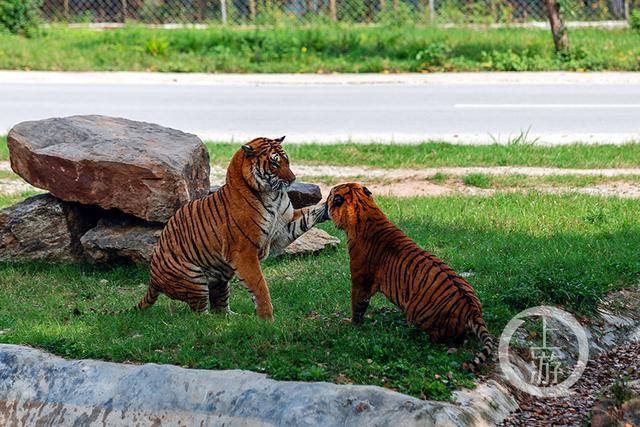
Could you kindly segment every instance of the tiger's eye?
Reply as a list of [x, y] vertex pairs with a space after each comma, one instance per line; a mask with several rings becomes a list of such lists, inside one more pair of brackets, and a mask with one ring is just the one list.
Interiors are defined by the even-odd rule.
[[341, 206], [344, 202], [344, 197], [340, 195], [335, 195], [333, 198], [333, 205], [337, 207]]

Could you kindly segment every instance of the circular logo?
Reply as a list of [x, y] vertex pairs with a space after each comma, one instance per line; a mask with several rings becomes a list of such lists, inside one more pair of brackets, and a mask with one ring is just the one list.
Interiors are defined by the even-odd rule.
[[[578, 381], [585, 369], [588, 361], [589, 347], [586, 331], [571, 314], [558, 308], [549, 306], [538, 306], [522, 311], [509, 321], [501, 335], [498, 348], [499, 364], [504, 376], [515, 387], [522, 391], [538, 397], [550, 397], [565, 396], [571, 393], [570, 388]], [[526, 319], [532, 317], [542, 317], [542, 345], [530, 346], [529, 350], [533, 365], [530, 374], [530, 381], [526, 381], [524, 374], [517, 372], [515, 366], [509, 361], [509, 353], [511, 340], [515, 332], [522, 326]], [[547, 340], [547, 322], [550, 318], [567, 327], [577, 339], [578, 347], [578, 359], [569, 375], [562, 381], [558, 383], [558, 374], [560, 370], [561, 361], [558, 357], [559, 347], [548, 345]]]

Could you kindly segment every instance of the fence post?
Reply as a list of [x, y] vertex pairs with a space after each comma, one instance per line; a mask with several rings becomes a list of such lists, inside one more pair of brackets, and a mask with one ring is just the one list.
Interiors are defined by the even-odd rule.
[[127, 0], [123, 0], [121, 1], [122, 9], [122, 22], [125, 23], [127, 14]]
[[222, 23], [225, 24], [227, 24], [227, 7], [226, 0], [220, 0], [221, 12]]
[[336, 0], [329, 0], [330, 16], [333, 21], [337, 21], [337, 17]]
[[250, 0], [249, 3], [250, 14], [252, 22], [255, 23], [256, 17], [256, 1], [254, 0]]
[[432, 21], [434, 20], [435, 16], [434, 0], [428, 0], [429, 16], [429, 20]]
[[630, 0], [624, 0], [624, 16], [626, 21], [629, 22], [630, 18]]
[[64, 0], [64, 12], [65, 18], [68, 22], [70, 17], [69, 0]]

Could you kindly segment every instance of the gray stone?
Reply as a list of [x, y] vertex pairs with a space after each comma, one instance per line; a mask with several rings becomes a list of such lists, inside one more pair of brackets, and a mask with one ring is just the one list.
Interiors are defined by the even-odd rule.
[[[315, 184], [294, 182], [289, 188], [287, 192], [294, 208], [295, 209], [299, 209], [305, 207], [314, 205], [321, 201], [322, 197], [321, 191], [319, 186]], [[209, 194], [216, 191], [221, 187], [218, 185], [213, 185], [210, 187]]]
[[469, 391], [455, 398], [453, 402], [424, 401], [379, 387], [284, 381], [275, 381], [262, 374], [240, 370], [214, 371], [187, 369], [169, 365], [146, 364], [142, 365], [120, 364], [88, 360], [70, 361], [22, 346], [0, 344], [0, 425], [10, 425], [103, 426], [159, 425], [298, 426], [484, 426], [498, 422], [517, 405], [508, 395], [505, 388], [492, 381], [480, 386], [480, 393]]
[[315, 205], [321, 201], [322, 197], [321, 191], [318, 185], [307, 183], [295, 182], [289, 187], [287, 192], [294, 208], [297, 209], [309, 206]]
[[293, 242], [285, 249], [285, 253], [292, 255], [308, 254], [317, 252], [329, 247], [335, 247], [340, 243], [339, 239], [329, 234], [325, 231], [317, 228], [312, 228]]
[[66, 203], [47, 193], [29, 198], [15, 205], [0, 211], [0, 260], [9, 261], [29, 261], [38, 260], [62, 262], [79, 261], [82, 256], [82, 249], [80, 243], [80, 236], [97, 222], [98, 210], [72, 203]]
[[103, 219], [93, 228], [81, 237], [81, 243], [86, 257], [95, 262], [110, 264], [126, 262], [133, 262], [139, 264], [148, 264], [155, 245], [162, 231], [163, 226], [130, 218], [122, 218], [118, 219]]
[[166, 222], [179, 207], [188, 201], [206, 195], [209, 188], [209, 160], [206, 148], [196, 136], [152, 124], [102, 116], [74, 116], [19, 123], [8, 133], [8, 144], [12, 169], [32, 185], [45, 189], [62, 200], [78, 202], [89, 205], [97, 205], [105, 209], [115, 208], [149, 221]]

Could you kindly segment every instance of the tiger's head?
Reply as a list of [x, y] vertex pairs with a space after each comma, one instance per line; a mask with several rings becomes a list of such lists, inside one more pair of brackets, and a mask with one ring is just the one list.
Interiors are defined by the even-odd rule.
[[257, 138], [243, 145], [236, 156], [242, 156], [243, 160], [242, 165], [242, 174], [246, 182], [259, 191], [284, 191], [296, 178], [290, 168], [289, 159], [281, 144], [285, 137], [277, 138], [278, 139]]
[[329, 216], [337, 227], [344, 230], [348, 229], [350, 225], [356, 225], [364, 221], [366, 213], [372, 208], [376, 208], [371, 192], [368, 188], [356, 183], [347, 183], [333, 187], [330, 192], [327, 201]]

